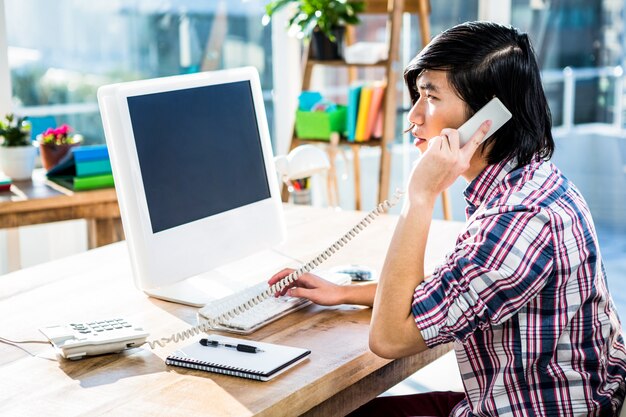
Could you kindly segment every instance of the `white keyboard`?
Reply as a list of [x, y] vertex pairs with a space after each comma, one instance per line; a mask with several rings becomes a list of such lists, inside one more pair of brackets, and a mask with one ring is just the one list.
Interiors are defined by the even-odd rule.
[[89, 356], [117, 352], [140, 346], [144, 343], [149, 334], [140, 327], [133, 325], [121, 318], [116, 318], [83, 323], [74, 323], [63, 325], [50, 326], [39, 329], [49, 340], [62, 357], [74, 360]]
[[[284, 296], [279, 298], [272, 296], [255, 306], [226, 321], [220, 321], [216, 329], [243, 334], [248, 334], [292, 312], [311, 304], [309, 300], [301, 298]], [[248, 301], [268, 288], [268, 283], [265, 281], [233, 294], [211, 302], [203, 307], [198, 312], [199, 320], [208, 319], [215, 319], [224, 313]], [[325, 279], [339, 285], [349, 284], [351, 280], [350, 275], [338, 273], [326, 273], [321, 275]]]

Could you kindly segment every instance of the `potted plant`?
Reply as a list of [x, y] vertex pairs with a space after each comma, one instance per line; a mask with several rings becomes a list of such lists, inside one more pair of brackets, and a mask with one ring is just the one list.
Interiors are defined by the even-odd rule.
[[23, 118], [17, 118], [12, 114], [7, 114], [0, 122], [0, 169], [8, 176], [15, 180], [23, 180], [31, 177], [34, 166], [36, 155], [36, 148], [31, 144], [30, 135], [31, 137], [30, 123]]
[[82, 135], [76, 134], [71, 134], [72, 128], [65, 123], [59, 127], [53, 128], [49, 128], [41, 134], [37, 136], [37, 141], [39, 146], [43, 169], [49, 170], [57, 164], [69, 151], [71, 147], [79, 145], [83, 139]]
[[301, 39], [311, 39], [312, 56], [317, 59], [323, 59], [330, 60], [343, 58], [343, 39], [346, 25], [360, 23], [358, 13], [364, 11], [365, 1], [331, 0], [273, 0], [266, 5], [266, 15], [263, 22], [267, 23], [274, 13], [289, 6], [293, 6], [293, 15], [288, 22], [289, 32], [294, 34]]

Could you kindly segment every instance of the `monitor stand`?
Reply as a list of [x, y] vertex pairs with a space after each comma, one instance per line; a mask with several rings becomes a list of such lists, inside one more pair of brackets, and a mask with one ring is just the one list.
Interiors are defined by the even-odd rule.
[[220, 274], [211, 274], [211, 272], [192, 277], [177, 283], [167, 286], [144, 290], [145, 293], [151, 297], [167, 301], [194, 307], [202, 307], [214, 299], [220, 298], [219, 293], [220, 285], [215, 279]]
[[297, 268], [302, 264], [293, 258], [272, 250], [265, 250], [206, 272], [171, 285], [143, 290], [149, 296], [163, 300], [196, 307], [202, 307], [209, 302], [245, 289], [262, 281], [268, 281], [272, 275], [286, 267]]

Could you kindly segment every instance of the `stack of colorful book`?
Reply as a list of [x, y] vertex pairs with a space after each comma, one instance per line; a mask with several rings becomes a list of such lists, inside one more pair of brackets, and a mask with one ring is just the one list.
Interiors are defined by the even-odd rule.
[[11, 186], [12, 182], [12, 179], [0, 173], [0, 192], [5, 191], [10, 191]]
[[384, 82], [380, 81], [366, 83], [356, 83], [350, 86], [348, 96], [347, 136], [349, 142], [363, 142], [368, 141], [372, 138], [381, 138], [383, 133], [383, 102], [385, 87]]
[[92, 145], [88, 146], [80, 146], [71, 148], [67, 155], [55, 166], [47, 172], [48, 179], [66, 188], [76, 191], [110, 187], [114, 185], [110, 162], [108, 152], [106, 145]]

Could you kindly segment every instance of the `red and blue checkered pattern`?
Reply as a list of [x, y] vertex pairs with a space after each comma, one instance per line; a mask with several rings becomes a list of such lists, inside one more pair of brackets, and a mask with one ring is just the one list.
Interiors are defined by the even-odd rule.
[[609, 293], [593, 221], [586, 202], [573, 184], [551, 162], [537, 161], [516, 170], [514, 160], [488, 166], [466, 189], [468, 223], [457, 240], [455, 248], [429, 278], [416, 288], [412, 309], [417, 325], [429, 347], [453, 341], [466, 393], [466, 400], [461, 402], [451, 414], [456, 417], [477, 416], [596, 416], [615, 415], [625, 396], [626, 354], [620, 323]]

